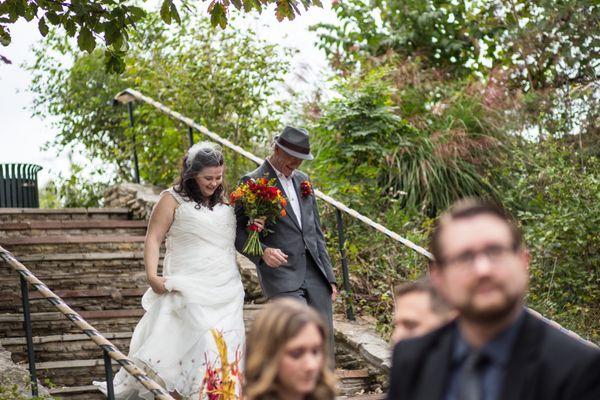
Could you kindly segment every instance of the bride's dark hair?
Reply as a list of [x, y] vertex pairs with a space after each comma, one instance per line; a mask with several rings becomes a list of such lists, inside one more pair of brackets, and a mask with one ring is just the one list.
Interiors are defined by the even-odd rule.
[[196, 175], [202, 171], [205, 167], [218, 167], [224, 165], [224, 159], [221, 147], [219, 145], [208, 142], [201, 142], [193, 145], [184, 156], [180, 175], [174, 186], [174, 190], [186, 200], [195, 201], [197, 210], [204, 206], [212, 210], [214, 206], [220, 203], [225, 203], [225, 199], [223, 183], [221, 183], [207, 201], [202, 195], [200, 188], [195, 179]]

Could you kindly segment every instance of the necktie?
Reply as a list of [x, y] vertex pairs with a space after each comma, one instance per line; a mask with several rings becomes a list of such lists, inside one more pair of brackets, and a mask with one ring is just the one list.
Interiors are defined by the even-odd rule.
[[483, 396], [482, 373], [487, 360], [486, 356], [478, 352], [471, 352], [465, 361], [465, 363], [461, 375], [459, 383], [459, 400], [483, 400]]

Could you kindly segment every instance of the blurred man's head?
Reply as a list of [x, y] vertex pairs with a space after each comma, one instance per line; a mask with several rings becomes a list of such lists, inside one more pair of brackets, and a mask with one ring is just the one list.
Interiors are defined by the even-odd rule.
[[458, 311], [461, 318], [475, 322], [486, 323], [502, 320], [515, 312], [522, 304], [523, 298], [528, 286], [528, 254], [522, 243], [522, 234], [514, 222], [500, 206], [477, 199], [467, 199], [458, 202], [439, 218], [432, 234], [431, 247], [435, 260], [431, 265], [431, 282], [448, 303]]
[[423, 335], [435, 329], [443, 324], [453, 318], [455, 314], [439, 296], [427, 280], [418, 280], [418, 281], [406, 283], [397, 287], [395, 291], [395, 299], [394, 330], [391, 338], [394, 343], [401, 340]]

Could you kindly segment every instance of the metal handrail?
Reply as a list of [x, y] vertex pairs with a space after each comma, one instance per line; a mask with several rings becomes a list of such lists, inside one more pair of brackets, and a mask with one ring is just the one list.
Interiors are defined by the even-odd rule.
[[114, 400], [114, 391], [112, 383], [112, 374], [111, 359], [113, 359], [135, 378], [159, 400], [174, 400], [165, 389], [153, 380], [140, 368], [97, 330], [87, 322], [75, 311], [59, 297], [55, 294], [26, 267], [21, 263], [7, 250], [0, 246], [0, 258], [18, 272], [20, 277], [28, 357], [32, 393], [34, 397], [38, 393], [34, 356], [31, 320], [29, 305], [28, 284], [30, 284], [37, 290], [68, 319], [80, 329], [97, 345], [103, 350], [105, 370], [107, 381], [107, 395], [110, 400]]

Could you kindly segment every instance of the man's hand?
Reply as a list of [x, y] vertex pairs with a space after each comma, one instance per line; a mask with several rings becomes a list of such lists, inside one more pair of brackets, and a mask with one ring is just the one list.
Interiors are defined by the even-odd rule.
[[266, 217], [262, 217], [258, 218], [250, 219], [249, 224], [250, 225], [254, 225], [258, 228], [258, 232], [260, 232], [263, 230], [264, 230], [266, 222]]
[[273, 248], [265, 248], [262, 258], [269, 267], [276, 268], [280, 267], [283, 264], [287, 263], [288, 256], [279, 249]]
[[338, 294], [337, 285], [332, 283], [331, 285], [332, 289], [331, 298], [333, 303], [334, 302], [335, 302], [337, 298]]
[[148, 281], [153, 291], [158, 294], [162, 294], [167, 292], [167, 290], [165, 287], [166, 278], [154, 275], [148, 278]]

